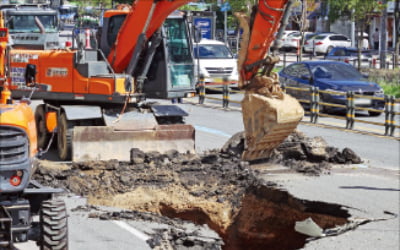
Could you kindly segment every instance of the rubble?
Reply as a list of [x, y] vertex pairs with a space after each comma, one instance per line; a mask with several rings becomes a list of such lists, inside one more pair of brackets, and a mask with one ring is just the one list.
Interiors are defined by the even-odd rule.
[[[241, 160], [240, 156], [244, 146], [243, 134], [237, 134], [231, 138], [221, 150], [213, 150], [199, 154], [181, 154], [173, 150], [163, 154], [156, 152], [145, 153], [137, 149], [131, 149], [131, 162], [112, 161], [75, 163], [71, 165], [63, 165], [55, 166], [46, 161], [39, 161], [34, 179], [45, 185], [64, 188], [68, 191], [88, 198], [88, 204], [123, 208], [131, 212], [107, 214], [91, 213], [92, 217], [102, 219], [136, 219], [140, 217], [153, 221], [161, 217], [175, 218], [190, 221], [198, 225], [207, 225], [223, 239], [223, 244], [216, 239], [211, 244], [201, 241], [193, 235], [172, 230], [160, 232], [149, 244], [155, 247], [162, 242], [163, 237], [167, 237], [173, 249], [184, 249], [185, 245], [196, 246], [200, 249], [217, 249], [221, 246], [225, 249], [258, 249], [262, 248], [285, 249], [296, 249], [302, 247], [305, 243], [306, 236], [294, 231], [295, 222], [311, 217], [319, 227], [324, 229], [345, 224], [349, 215], [340, 205], [301, 200], [294, 197], [274, 183], [260, 179], [258, 171], [252, 169], [250, 163]], [[350, 149], [340, 150], [328, 146], [322, 138], [308, 138], [296, 131], [277, 149], [266, 163], [280, 163], [301, 173], [317, 175], [330, 168], [330, 163], [355, 163], [361, 160]], [[290, 242], [283, 240], [290, 238]]]

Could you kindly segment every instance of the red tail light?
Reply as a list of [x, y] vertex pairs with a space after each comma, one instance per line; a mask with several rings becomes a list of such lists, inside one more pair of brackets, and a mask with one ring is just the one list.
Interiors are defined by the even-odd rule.
[[19, 186], [21, 183], [21, 177], [16, 175], [15, 175], [11, 177], [10, 180], [10, 184], [13, 186]]
[[350, 63], [349, 59], [347, 58], [345, 59], [344, 60], [345, 63]]
[[320, 42], [315, 43], [315, 45], [322, 45], [324, 43], [320, 41]]

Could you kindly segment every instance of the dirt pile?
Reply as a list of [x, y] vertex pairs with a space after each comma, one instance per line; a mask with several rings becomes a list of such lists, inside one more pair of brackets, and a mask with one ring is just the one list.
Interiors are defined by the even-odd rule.
[[[361, 158], [352, 150], [349, 148], [344, 148], [342, 151], [337, 148], [329, 146], [325, 140], [321, 137], [317, 137], [311, 138], [298, 131], [295, 131], [285, 139], [285, 141], [276, 148], [268, 159], [263, 159], [262, 162], [274, 164], [280, 164], [302, 173], [309, 175], [318, 175], [322, 173], [327, 173], [331, 167], [331, 164], [358, 164], [362, 162]], [[234, 135], [222, 148], [222, 152], [229, 153], [239, 158], [244, 149], [245, 144], [244, 133], [241, 132]]]
[[[240, 156], [244, 145], [242, 135], [236, 135], [220, 150], [214, 150], [197, 155], [191, 154], [181, 154], [173, 150], [163, 154], [157, 152], [145, 153], [137, 149], [131, 149], [131, 162], [120, 162], [116, 161], [76, 163], [69, 166], [63, 165], [56, 168], [44, 160], [40, 162], [34, 178], [43, 184], [51, 186], [62, 187], [76, 194], [88, 197], [89, 204], [112, 206], [142, 212], [149, 212], [173, 218], [188, 220], [200, 225], [206, 224], [223, 238], [226, 249], [259, 249], [267, 247], [275, 249], [297, 249], [304, 245], [306, 237], [294, 231], [294, 222], [311, 217], [323, 229], [346, 223], [349, 214], [338, 205], [305, 201], [294, 197], [271, 182], [266, 182], [258, 178], [258, 172], [251, 169], [248, 162], [241, 161]], [[284, 163], [299, 171], [311, 174], [319, 174], [324, 169], [329, 168], [329, 162], [358, 160], [355, 154], [350, 157], [343, 151], [329, 147], [320, 139], [309, 139], [297, 132], [288, 138], [274, 153], [268, 161]], [[167, 236], [171, 238], [177, 238], [182, 246], [182, 238], [175, 236]], [[296, 168], [299, 162], [308, 165]], [[120, 216], [114, 215], [107, 215], [112, 218]]]

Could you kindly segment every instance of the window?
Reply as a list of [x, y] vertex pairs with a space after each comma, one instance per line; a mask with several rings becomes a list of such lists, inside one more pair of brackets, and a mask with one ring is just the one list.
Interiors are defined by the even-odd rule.
[[343, 36], [337, 36], [338, 38], [338, 40], [345, 41], [349, 40], [348, 39], [347, 37]]
[[316, 75], [316, 77], [320, 77], [329, 78], [333, 80], [359, 80], [363, 78], [361, 74], [353, 67], [345, 64], [340, 64], [332, 63], [332, 64], [316, 65], [311, 66], [311, 71], [315, 74], [317, 74], [317, 70], [322, 70], [318, 73], [321, 73], [321, 77]]
[[234, 57], [228, 47], [222, 44], [200, 44], [198, 49], [196, 45], [194, 48], [194, 52], [195, 58], [208, 59], [230, 59]]
[[283, 72], [288, 75], [294, 77], [298, 78], [305, 77], [311, 77], [310, 72], [307, 67], [303, 64], [294, 64], [286, 68]]
[[126, 17], [125, 13], [124, 15], [116, 15], [110, 18], [108, 31], [107, 36], [107, 42], [110, 47], [114, 44], [121, 26], [123, 23]]
[[165, 20], [164, 25], [167, 32], [168, 46], [168, 50], [170, 58], [173, 63], [177, 63], [192, 62], [192, 55], [190, 49], [191, 47], [189, 41], [185, 20], [181, 18], [172, 18]]
[[10, 31], [10, 33], [15, 33], [32, 32], [39, 33], [40, 31], [39, 26], [35, 20], [39, 20], [43, 26], [46, 32], [57, 32], [58, 28], [57, 17], [54, 15], [39, 15], [35, 16], [29, 15], [13, 15], [8, 18], [7, 27]]

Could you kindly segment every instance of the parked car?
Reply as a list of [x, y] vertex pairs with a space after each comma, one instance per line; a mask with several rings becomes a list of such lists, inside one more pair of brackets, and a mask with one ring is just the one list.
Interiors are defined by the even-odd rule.
[[313, 52], [315, 48], [315, 53], [325, 54], [329, 53], [334, 47], [351, 47], [351, 40], [346, 36], [341, 34], [331, 33], [322, 33], [313, 37], [307, 41], [305, 42], [304, 49], [305, 52]]
[[299, 31], [293, 30], [287, 30], [283, 31], [281, 39], [283, 40], [284, 39], [289, 35], [297, 33], [299, 33]]
[[[282, 49], [287, 50], [297, 49], [300, 45], [301, 47], [300, 41], [301, 43], [301, 33], [299, 32], [295, 32], [285, 36], [287, 37], [283, 39]], [[310, 36], [314, 34], [315, 33], [309, 32], [304, 32], [304, 39], [306, 40], [310, 38]]]
[[[285, 87], [293, 87], [297, 89], [286, 88], [287, 93], [298, 99], [310, 100], [310, 87], [313, 86], [317, 87], [321, 90], [332, 92], [343, 93], [351, 91], [358, 95], [372, 96], [377, 97], [384, 97], [383, 89], [376, 83], [370, 82], [358, 71], [352, 66], [344, 62], [328, 61], [302, 61], [304, 62], [294, 63], [281, 70], [279, 74], [281, 84]], [[382, 110], [384, 107], [384, 101], [367, 98], [356, 98], [354, 101], [356, 106], [361, 107], [367, 107]], [[320, 101], [323, 102], [346, 105], [347, 100], [346, 95], [342, 95], [329, 93], [320, 93]], [[338, 107], [323, 106], [319, 107], [325, 112], [330, 111], [340, 111], [344, 108]], [[368, 111], [371, 116], [377, 116], [381, 113], [377, 111]], [[306, 89], [302, 92], [300, 89]]]
[[[331, 60], [342, 61], [350, 64], [354, 66], [358, 66], [358, 50], [357, 48], [349, 47], [350, 48], [342, 47], [334, 47], [325, 57], [326, 60]], [[375, 58], [373, 55], [373, 51], [364, 49], [362, 49], [361, 52], [361, 67], [369, 67], [374, 59]]]
[[202, 39], [199, 44], [194, 44], [195, 68], [195, 74], [197, 78], [198, 71], [204, 76], [206, 85], [212, 85], [215, 87], [221, 87], [223, 82], [224, 78], [227, 78], [230, 87], [237, 87], [238, 79], [237, 60], [228, 46], [224, 43], [216, 40]]

